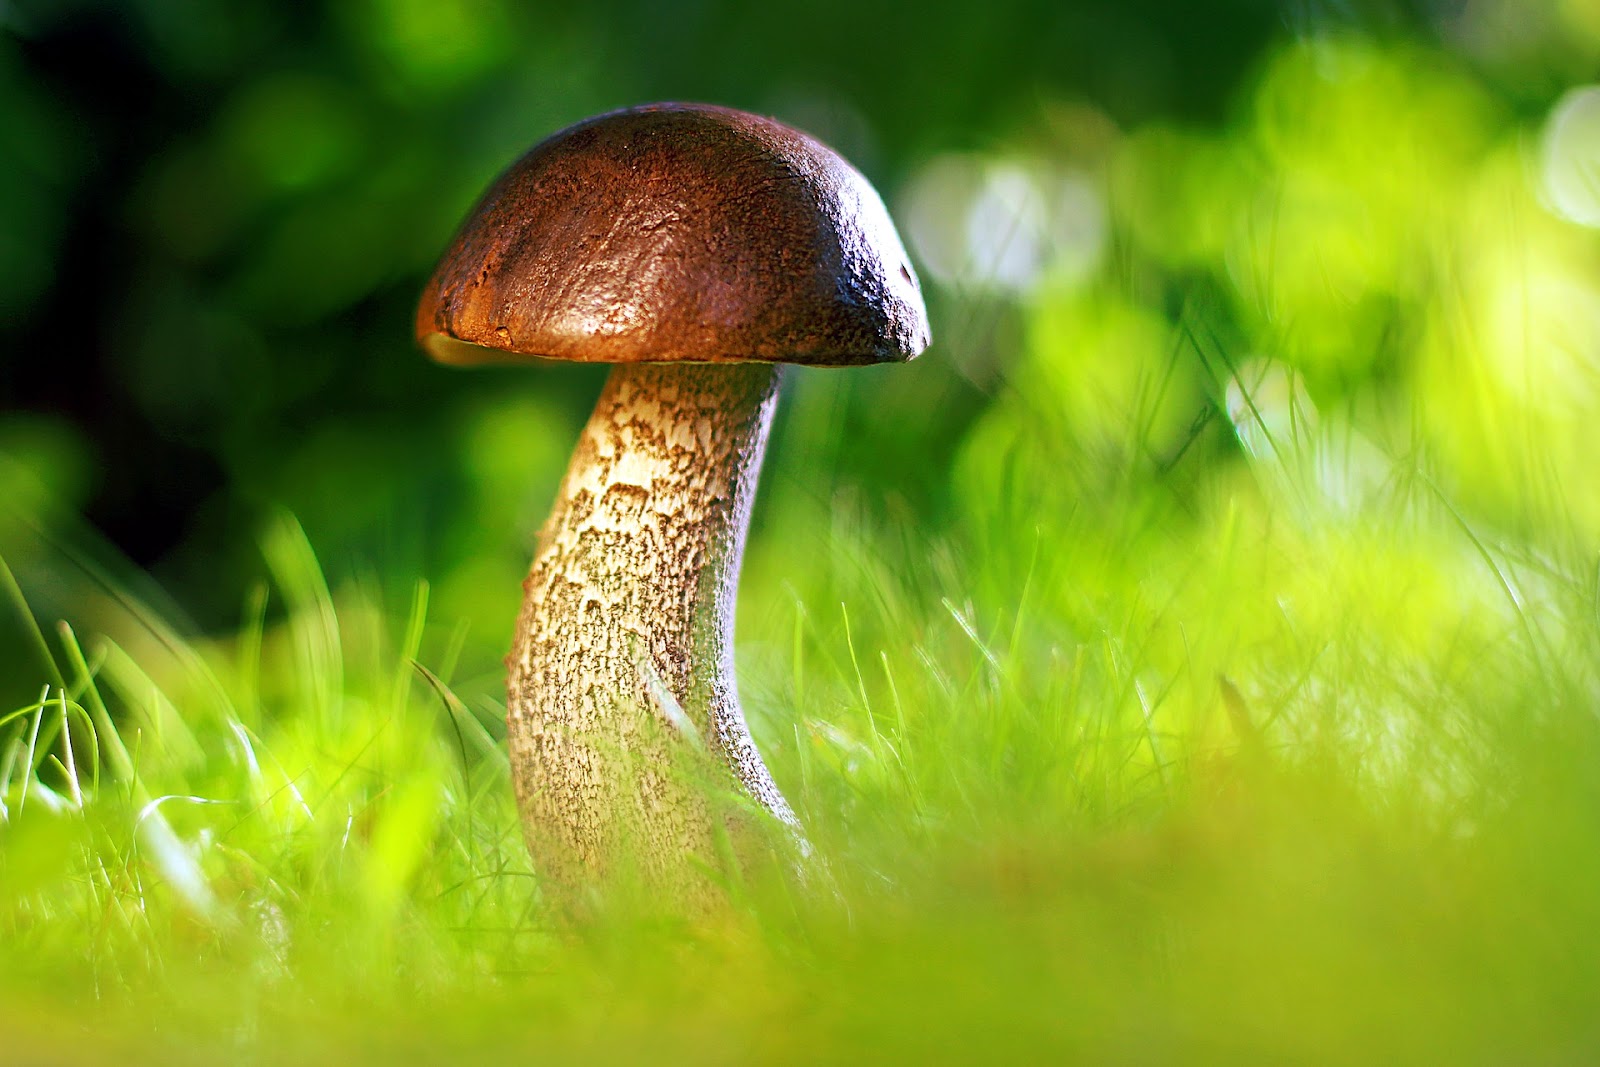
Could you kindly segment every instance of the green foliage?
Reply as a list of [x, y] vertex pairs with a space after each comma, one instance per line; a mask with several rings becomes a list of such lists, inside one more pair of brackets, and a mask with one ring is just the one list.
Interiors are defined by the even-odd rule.
[[[1175, 489], [1157, 468], [1134, 463], [1116, 486], [1039, 481], [1038, 458], [1019, 446], [996, 464], [1001, 482], [1034, 486], [1031, 512], [972, 475], [953, 530], [923, 542], [864, 500], [779, 492], [784, 528], [756, 544], [743, 597], [742, 678], [758, 739], [817, 847], [812, 873], [745, 884], [724, 920], [691, 926], [622, 904], [575, 930], [544, 910], [514, 822], [495, 700], [455, 691], [459, 628], [431, 617], [427, 587], [389, 612], [359, 582], [330, 586], [297, 524], [283, 518], [263, 538], [272, 581], [236, 638], [205, 644], [134, 626], [137, 652], [102, 638], [85, 653], [65, 626], [41, 640], [56, 664], [39, 699], [1, 723], [0, 960], [8, 1003], [44, 1002], [50, 1011], [5, 1020], [15, 1046], [49, 1048], [60, 1058], [253, 1056], [269, 1063], [498, 1056], [625, 1062], [1070, 1056], [1088, 1059], [1494, 1060], [1577, 1056], [1592, 1045], [1600, 911], [1589, 891], [1600, 846], [1593, 578], [1586, 562], [1484, 534], [1412, 462], [1354, 501], [1320, 482], [1326, 437], [1274, 437], [1254, 468]], [[802, 390], [796, 406], [830, 405], [827, 384]]]
[[[0, 575], [23, 693], [0, 721], [0, 1039], [15, 1058], [300, 1062], [506, 1057], [603, 1061], [1557, 1061], [1592, 1059], [1600, 998], [1600, 612], [1600, 494], [1596, 490], [1600, 275], [1573, 157], [1540, 124], [1557, 92], [1515, 80], [1523, 55], [1326, 33], [1266, 54], [1222, 126], [1118, 121], [1089, 104], [1052, 101], [983, 150], [921, 159], [891, 199], [927, 272], [941, 347], [911, 366], [791, 376], [741, 588], [738, 666], [753, 733], [816, 850], [807, 872], [748, 872], [721, 921], [692, 924], [619, 900], [578, 930], [546, 910], [519, 836], [502, 749], [500, 665], [530, 538], [566, 456], [586, 375], [490, 373], [441, 400], [428, 433], [395, 414], [285, 434], [265, 459], [237, 421], [273, 420], [282, 397], [235, 409], [222, 455], [238, 492], [294, 506], [261, 525], [259, 547], [202, 573], [261, 577], [236, 628], [195, 628], [50, 502], [80, 503], [94, 466], [51, 419], [8, 420], [0, 430]], [[194, 370], [174, 336], [233, 339], [247, 366], [271, 366], [262, 321], [316, 322], [420, 265], [503, 141], [489, 120], [449, 181], [420, 153], [371, 134], [373, 108], [444, 108], [504, 79], [512, 4], [345, 4], [337, 22], [382, 92], [365, 95], [318, 71], [268, 75], [222, 104], [215, 128], [147, 173], [139, 186], [175, 257], [230, 264], [222, 304], [172, 285], [141, 304], [151, 326], [135, 391], [190, 434], [237, 380]], [[348, 374], [393, 400], [407, 388], [342, 359], [348, 324], [293, 353], [280, 387], [305, 406]], [[1580, 4], [1535, 9], [1555, 70], [1600, 47]], [[395, 262], [320, 253], [328, 218], [391, 248]], [[188, 214], [174, 207], [211, 182], [229, 193]], [[49, 173], [52, 140], [13, 182]], [[1552, 158], [1565, 169], [1558, 201], [1543, 178]], [[426, 222], [393, 228], [395, 204]]]

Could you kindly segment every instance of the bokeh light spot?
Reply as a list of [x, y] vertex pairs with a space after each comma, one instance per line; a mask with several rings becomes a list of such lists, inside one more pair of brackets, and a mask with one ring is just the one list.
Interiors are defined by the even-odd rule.
[[1104, 199], [1095, 181], [1081, 170], [1052, 168], [1040, 162], [948, 155], [931, 161], [911, 180], [899, 205], [909, 242], [932, 277], [943, 285], [1015, 295], [1026, 293], [1047, 275], [1059, 283], [1087, 277], [1100, 262], [1109, 230]]
[[965, 248], [974, 278], [1001, 289], [1025, 291], [1039, 275], [1044, 257], [1043, 239], [1047, 218], [1047, 210], [1042, 194], [1030, 176], [1019, 165], [1001, 164], [986, 170], [975, 197], [967, 204], [964, 214]]
[[1542, 175], [1545, 194], [1555, 211], [1568, 220], [1589, 227], [1600, 227], [1600, 86], [1590, 85], [1571, 90], [1562, 97], [1551, 111], [1542, 140]]
[[1317, 411], [1293, 370], [1273, 361], [1255, 360], [1245, 363], [1229, 381], [1225, 391], [1226, 410], [1239, 441], [1249, 455], [1257, 459], [1284, 455], [1297, 449], [1317, 424]]

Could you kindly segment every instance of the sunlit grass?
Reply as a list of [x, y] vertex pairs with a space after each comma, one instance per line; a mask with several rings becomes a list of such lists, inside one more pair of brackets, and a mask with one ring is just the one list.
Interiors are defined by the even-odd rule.
[[[809, 567], [781, 574], [793, 550], [757, 545], [745, 594], [741, 669], [757, 736], [807, 827], [826, 873], [798, 883], [745, 885], [724, 922], [691, 925], [628, 909], [573, 930], [543, 909], [512, 812], [492, 683], [463, 699], [452, 687], [460, 628], [429, 618], [425, 584], [406, 605], [380, 605], [358, 583], [331, 589], [299, 527], [285, 518], [263, 537], [270, 580], [234, 639], [202, 644], [162, 634], [137, 658], [113, 640], [40, 625], [40, 697], [4, 720], [0, 966], [16, 1039], [72, 1058], [259, 1055], [278, 1062], [502, 1053], [570, 1058], [801, 1062], [868, 1055], [950, 1060], [1054, 1051], [1099, 1059], [1286, 1057], [1299, 1060], [1564, 1058], [1593, 1044], [1600, 819], [1592, 577], [1528, 545], [1497, 542], [1455, 512], [1417, 466], [1398, 462], [1358, 504], [1317, 490], [1317, 451], [1282, 444], [1259, 479], [1224, 477], [1180, 497], [1151, 487], [1100, 494], [1094, 512], [1054, 506], [1050, 492], [1088, 492], [1062, 476], [1000, 554], [993, 551], [999, 496], [968, 495], [970, 529], [903, 553], [881, 510], [828, 501], [835, 518]], [[100, 1036], [65, 1044], [63, 1026]]]

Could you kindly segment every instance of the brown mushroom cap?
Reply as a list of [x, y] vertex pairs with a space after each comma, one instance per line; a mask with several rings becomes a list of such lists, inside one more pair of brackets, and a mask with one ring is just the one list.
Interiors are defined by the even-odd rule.
[[664, 103], [614, 112], [573, 125], [535, 146], [503, 174], [470, 214], [422, 295], [416, 324], [418, 339], [437, 361], [456, 364], [517, 361], [530, 356], [586, 362], [784, 362], [818, 365], [854, 365], [911, 359], [928, 344], [929, 328], [916, 277], [882, 201], [864, 177], [827, 146], [777, 121], [727, 108]]

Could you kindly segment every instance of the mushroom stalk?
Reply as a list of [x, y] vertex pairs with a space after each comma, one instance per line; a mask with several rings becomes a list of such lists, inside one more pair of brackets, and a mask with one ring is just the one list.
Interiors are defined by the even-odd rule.
[[[574, 888], [626, 868], [646, 886], [685, 884], [691, 855], [709, 861], [724, 815], [716, 808], [713, 795], [733, 784], [716, 768], [725, 767], [762, 810], [793, 826], [794, 818], [750, 738], [738, 700], [732, 654], [737, 581], [757, 479], [779, 392], [779, 367], [768, 364], [633, 364], [614, 367], [574, 452], [524, 585], [525, 596], [508, 661], [508, 731], [513, 775], [531, 851], [546, 873]], [[706, 781], [697, 771], [708, 764], [724, 782]]]
[[751, 741], [735, 694], [731, 638], [738, 571], [760, 462], [775, 404], [778, 364], [849, 366], [909, 360], [928, 345], [928, 322], [916, 278], [882, 201], [866, 179], [828, 146], [773, 119], [707, 104], [659, 104], [610, 112], [556, 132], [508, 167], [465, 220], [419, 300], [415, 329], [433, 359], [455, 365], [552, 359], [617, 364], [583, 436], [537, 549], [510, 658], [508, 726], [513, 778], [535, 860], [558, 890], [633, 882], [653, 894], [715, 901], [701, 872], [731, 841], [734, 860], [760, 858], [763, 822], [795, 823]]

